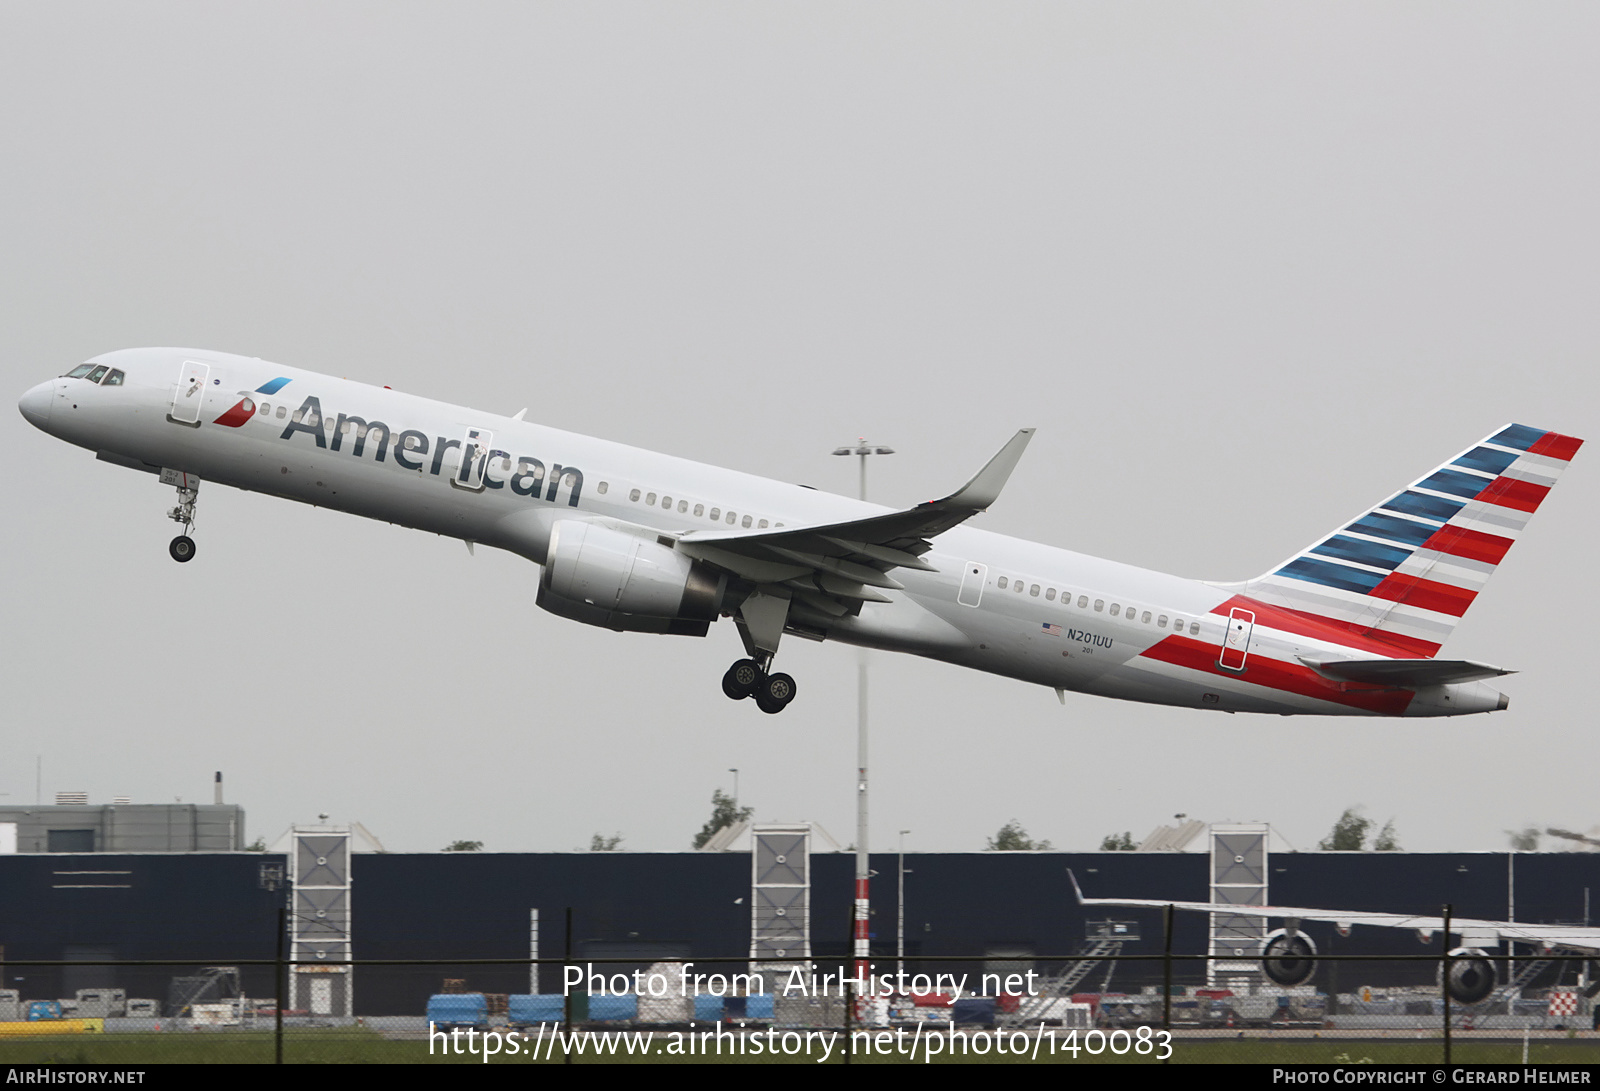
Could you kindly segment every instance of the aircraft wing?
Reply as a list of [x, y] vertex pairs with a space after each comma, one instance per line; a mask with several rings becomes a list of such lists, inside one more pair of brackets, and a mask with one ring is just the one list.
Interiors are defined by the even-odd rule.
[[[1251, 917], [1334, 923], [1343, 932], [1355, 924], [1415, 930], [1426, 939], [1445, 927], [1443, 916], [1424, 916], [1366, 911], [1336, 910], [1275, 906], [1247, 906], [1224, 903], [1178, 902], [1157, 899], [1089, 898], [1084, 896], [1074, 875], [1069, 871], [1075, 895], [1082, 906], [1164, 908], [1170, 905], [1176, 909]], [[1449, 924], [1452, 934], [1496, 935], [1500, 941], [1514, 941], [1587, 953], [1600, 953], [1600, 927], [1572, 925], [1550, 925], [1484, 920], [1451, 916]]]
[[759, 584], [780, 585], [799, 594], [806, 603], [834, 618], [855, 611], [862, 601], [891, 602], [881, 591], [902, 589], [902, 585], [886, 573], [896, 568], [934, 571], [920, 556], [932, 548], [931, 539], [987, 509], [996, 499], [1022, 455], [1035, 430], [1022, 428], [965, 486], [946, 497], [900, 511], [839, 523], [756, 531], [690, 531], [677, 539], [678, 550]]

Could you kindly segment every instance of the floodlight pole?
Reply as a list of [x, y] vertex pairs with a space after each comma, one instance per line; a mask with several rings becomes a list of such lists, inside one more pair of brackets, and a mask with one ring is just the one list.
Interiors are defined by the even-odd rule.
[[905, 898], [904, 881], [906, 870], [904, 863], [904, 838], [911, 830], [900, 830], [899, 835], [897, 869], [898, 886], [897, 931], [897, 981], [903, 981], [904, 975], [905, 940]]
[[[870, 859], [868, 839], [868, 676], [866, 651], [858, 652], [858, 759], [855, 900], [853, 940], [854, 976], [857, 982], [860, 1012], [865, 1023], [866, 997], [872, 992], [865, 987], [870, 971]], [[855, 446], [838, 447], [832, 454], [839, 456], [856, 455], [859, 461], [859, 499], [866, 501], [868, 455], [889, 455], [894, 453], [893, 448], [871, 445], [862, 437]]]

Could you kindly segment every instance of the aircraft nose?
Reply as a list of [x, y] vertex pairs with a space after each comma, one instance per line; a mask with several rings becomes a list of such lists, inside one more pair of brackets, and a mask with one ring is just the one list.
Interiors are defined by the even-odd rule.
[[53, 382], [45, 382], [34, 387], [24, 394], [18, 404], [21, 414], [34, 426], [43, 430], [47, 429], [53, 397]]

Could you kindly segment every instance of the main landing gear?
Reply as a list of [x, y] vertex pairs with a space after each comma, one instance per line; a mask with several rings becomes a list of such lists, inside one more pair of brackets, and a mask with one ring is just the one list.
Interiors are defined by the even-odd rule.
[[753, 695], [759, 708], [766, 714], [780, 713], [794, 698], [796, 691], [795, 679], [784, 673], [768, 673], [781, 638], [790, 604], [788, 596], [758, 590], [747, 595], [738, 608], [736, 621], [748, 658], [736, 661], [725, 674], [722, 683], [724, 694], [737, 701]]
[[[190, 534], [194, 526], [199, 480], [188, 475], [174, 474], [171, 483], [175, 484], [178, 492], [178, 505], [168, 512], [168, 517], [184, 525], [184, 533], [174, 538], [169, 545], [169, 553], [176, 562], [186, 563], [194, 557], [197, 548]], [[164, 472], [163, 479], [168, 477]]]
[[762, 711], [769, 714], [781, 712], [795, 697], [796, 686], [792, 677], [784, 673], [769, 674], [762, 663], [747, 658], [736, 661], [724, 675], [722, 682], [723, 691], [730, 699], [739, 700], [753, 696]]

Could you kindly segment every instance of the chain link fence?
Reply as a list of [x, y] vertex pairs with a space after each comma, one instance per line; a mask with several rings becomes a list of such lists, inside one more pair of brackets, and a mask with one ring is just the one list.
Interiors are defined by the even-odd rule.
[[[0, 996], [0, 1064], [325, 1063], [426, 1063], [915, 1062], [1394, 1064], [1600, 1064], [1600, 986], [1589, 958], [1548, 953], [1313, 954], [1292, 950], [1249, 971], [1196, 954], [1124, 954], [1087, 946], [1062, 955], [983, 955], [878, 961], [865, 983], [852, 979], [845, 959], [761, 965], [733, 958], [647, 963], [622, 959], [361, 960], [310, 965], [279, 960], [205, 964], [138, 962], [9, 962]], [[51, 983], [88, 982], [69, 996], [39, 997]]]

